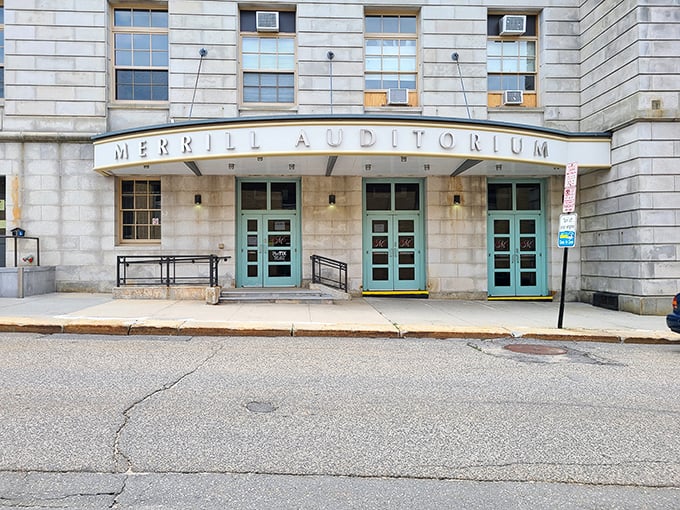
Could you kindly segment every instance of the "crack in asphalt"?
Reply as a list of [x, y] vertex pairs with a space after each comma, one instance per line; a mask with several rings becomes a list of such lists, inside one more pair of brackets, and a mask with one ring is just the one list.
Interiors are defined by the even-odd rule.
[[[135, 401], [123, 411], [123, 422], [116, 432], [113, 448], [113, 454], [114, 470], [118, 472], [132, 473], [132, 463], [130, 459], [121, 449], [121, 437], [124, 430], [130, 420], [131, 414], [137, 407], [160, 393], [167, 391], [178, 385], [181, 381], [197, 372], [199, 370], [217, 355], [224, 348], [223, 344], [216, 348], [195, 367], [172, 381], [164, 384], [159, 388], [152, 391], [141, 398]], [[122, 461], [123, 465], [119, 470], [118, 466]]]
[[[507, 477], [507, 478], [496, 477], [490, 478], [459, 475], [402, 475], [385, 473], [369, 474], [331, 472], [321, 473], [301, 473], [282, 471], [235, 470], [229, 471], [208, 470], [200, 471], [165, 470], [139, 471], [126, 474], [120, 490], [115, 492], [89, 493], [78, 493], [52, 498], [32, 498], [37, 501], [59, 500], [77, 497], [113, 496], [114, 500], [108, 508], [114, 509], [118, 503], [118, 499], [126, 489], [129, 479], [133, 477], [146, 477], [156, 475], [178, 475], [195, 476], [212, 475], [235, 476], [272, 476], [304, 478], [320, 478], [324, 477], [333, 478], [374, 480], [392, 480], [435, 481], [501, 483], [509, 482], [514, 483], [536, 483], [604, 487], [620, 487], [662, 489], [680, 489], [680, 484], [656, 484], [652, 485], [632, 482], [594, 482], [552, 479]], [[502, 464], [485, 464], [463, 465], [455, 467], [440, 465], [425, 465], [429, 467], [438, 467], [459, 470], [479, 468], [509, 467], [514, 466], [530, 466], [611, 467], [640, 464], [677, 465], [677, 462], [669, 461], [623, 461], [619, 463], [547, 463], [521, 462]], [[74, 471], [32, 471], [28, 474], [68, 474]], [[121, 475], [116, 473], [92, 471], [76, 471], [80, 474], [103, 475]], [[1, 501], [19, 501], [15, 498], [8, 498], [0, 496], [0, 507], [4, 506]], [[0, 470], [0, 475], [4, 473], [17, 473], [10, 470], [4, 471]]]

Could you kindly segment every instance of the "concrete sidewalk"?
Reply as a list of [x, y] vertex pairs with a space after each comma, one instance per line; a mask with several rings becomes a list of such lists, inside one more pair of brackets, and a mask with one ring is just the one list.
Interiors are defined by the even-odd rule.
[[210, 335], [311, 336], [473, 338], [525, 337], [534, 339], [594, 341], [628, 343], [667, 343], [680, 342], [680, 336], [667, 329], [664, 316], [643, 316], [599, 308], [583, 303], [566, 303], [562, 329], [557, 329], [559, 302], [501, 301], [472, 301], [398, 298], [358, 298], [333, 304], [251, 303], [230, 303], [211, 305], [196, 301], [115, 299], [108, 294], [56, 293], [17, 299], [0, 297], [0, 332], [74, 333], [128, 335], [168, 335], [201, 336]]

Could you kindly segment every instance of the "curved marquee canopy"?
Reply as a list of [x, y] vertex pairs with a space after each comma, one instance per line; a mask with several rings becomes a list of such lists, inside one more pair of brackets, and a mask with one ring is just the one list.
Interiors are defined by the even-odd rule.
[[238, 176], [315, 175], [393, 177], [406, 177], [434, 175], [542, 176], [563, 174], [566, 165], [573, 162], [583, 169], [601, 169], [610, 167], [611, 138], [609, 133], [573, 133], [526, 125], [476, 120], [399, 116], [356, 115], [340, 116], [297, 116], [255, 117], [174, 123], [102, 134], [94, 137], [94, 170], [105, 175], [234, 175]]

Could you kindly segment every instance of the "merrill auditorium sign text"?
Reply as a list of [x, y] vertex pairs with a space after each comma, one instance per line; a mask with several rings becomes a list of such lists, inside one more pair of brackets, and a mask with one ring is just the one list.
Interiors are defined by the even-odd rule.
[[402, 124], [330, 123], [271, 123], [218, 124], [207, 127], [187, 127], [171, 126], [153, 131], [112, 135], [95, 140], [95, 170], [183, 161], [198, 161], [202, 159], [313, 155], [392, 155], [449, 156], [458, 158], [508, 160], [531, 162], [547, 165], [563, 165], [577, 159], [582, 166], [609, 166], [610, 141], [606, 139], [570, 138], [556, 134], [491, 125], [473, 129], [469, 125], [430, 126], [425, 123]]
[[[138, 158], [146, 158], [150, 156], [169, 156], [173, 154], [191, 155], [195, 152], [210, 153], [214, 150], [241, 153], [262, 150], [267, 151], [266, 137], [258, 136], [258, 131], [250, 130], [245, 144], [236, 144], [236, 138], [230, 130], [220, 134], [208, 132], [198, 136], [185, 134], [174, 140], [169, 137], [161, 137], [154, 139], [141, 139], [135, 142], [134, 153]], [[447, 130], [436, 133], [423, 129], [412, 129], [410, 133], [393, 128], [389, 134], [389, 146], [398, 152], [400, 148], [409, 150], [423, 148], [427, 136], [435, 136], [438, 148], [452, 152], [459, 144], [456, 133]], [[487, 152], [498, 153], [502, 151], [520, 155], [524, 152], [525, 139], [520, 136], [511, 136], [505, 141], [498, 135], [493, 135], [485, 141], [479, 133], [469, 133], [468, 151], [476, 153]], [[346, 140], [345, 130], [341, 128], [332, 129], [328, 128], [321, 146], [331, 150], [351, 146], [366, 149], [377, 147], [378, 135], [375, 129], [361, 127], [353, 140]], [[312, 139], [306, 130], [301, 129], [290, 140], [290, 149], [301, 150], [319, 147], [318, 140]], [[548, 141], [534, 139], [532, 147], [534, 157], [548, 158], [549, 153]], [[127, 142], [115, 143], [114, 152], [117, 161], [130, 159], [131, 150]], [[398, 142], [405, 137], [411, 139], [402, 144]]]

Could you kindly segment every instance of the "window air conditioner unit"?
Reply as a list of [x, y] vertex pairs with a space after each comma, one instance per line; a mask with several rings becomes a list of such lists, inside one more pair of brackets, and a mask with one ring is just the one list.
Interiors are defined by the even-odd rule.
[[523, 90], [507, 90], [503, 92], [503, 105], [521, 105], [523, 102]]
[[271, 11], [256, 11], [256, 28], [258, 32], [279, 32], [279, 13]]
[[500, 35], [523, 35], [526, 31], [526, 15], [505, 15], [500, 18], [500, 22], [499, 31]]
[[390, 105], [408, 105], [408, 89], [404, 88], [390, 88], [387, 92], [387, 103]]

